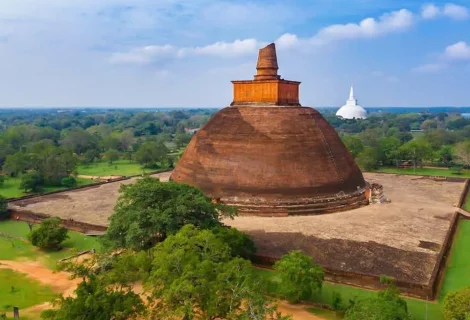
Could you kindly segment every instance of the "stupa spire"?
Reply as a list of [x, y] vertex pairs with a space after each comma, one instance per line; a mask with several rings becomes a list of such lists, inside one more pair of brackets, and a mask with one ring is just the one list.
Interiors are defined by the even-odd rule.
[[277, 74], [278, 70], [277, 56], [276, 51], [275, 45], [276, 44], [272, 43], [267, 46], [259, 50], [259, 54], [257, 64], [257, 73], [254, 77], [254, 81], [265, 80], [277, 80], [281, 77]]
[[350, 91], [349, 100], [355, 100], [354, 96], [354, 92], [353, 85], [351, 85]]

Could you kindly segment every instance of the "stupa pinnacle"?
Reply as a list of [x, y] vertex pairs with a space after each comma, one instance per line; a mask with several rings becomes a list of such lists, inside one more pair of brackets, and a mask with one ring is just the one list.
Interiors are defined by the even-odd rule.
[[234, 98], [232, 104], [216, 113], [192, 138], [171, 176], [171, 180], [200, 188], [205, 194], [226, 204], [237, 206], [239, 214], [252, 215], [283, 216], [297, 214], [314, 214], [327, 213], [351, 209], [368, 204], [365, 194], [366, 184], [360, 171], [336, 132], [316, 109], [299, 106], [299, 82], [280, 79], [277, 73], [278, 67], [275, 45], [271, 44], [260, 50], [257, 66], [257, 74], [253, 80], [244, 80], [232, 81], [234, 88]]
[[271, 44], [259, 50], [258, 60], [256, 70], [257, 68], [257, 73], [254, 77], [255, 80], [279, 80], [280, 76], [277, 74], [278, 70], [277, 56], [276, 52], [275, 45], [276, 44], [272, 43]]
[[234, 90], [234, 98], [231, 106], [243, 105], [258, 106], [256, 105], [291, 106], [300, 106], [299, 99], [299, 88], [300, 82], [281, 79], [278, 73], [277, 55], [274, 42], [264, 48], [260, 49], [257, 64], [257, 73], [254, 77], [254, 80], [242, 80], [232, 81]]

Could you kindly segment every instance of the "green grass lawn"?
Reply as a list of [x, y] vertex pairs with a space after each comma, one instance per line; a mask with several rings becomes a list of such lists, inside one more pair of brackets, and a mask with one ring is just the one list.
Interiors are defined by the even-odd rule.
[[[23, 196], [27, 194], [20, 188], [21, 178], [19, 177], [7, 177], [3, 186], [0, 187], [0, 195], [6, 198], [15, 198]], [[60, 187], [44, 187], [41, 193], [48, 193], [60, 190], [67, 189], [64, 187], [58, 186]], [[93, 183], [92, 179], [87, 179], [77, 178], [77, 186], [87, 185]]]
[[447, 168], [415, 168], [417, 169], [411, 168], [403, 168], [385, 167], [381, 167], [376, 171], [380, 172], [400, 174], [413, 175], [436, 176], [455, 177], [470, 178], [470, 170], [462, 170], [460, 174], [456, 174], [451, 170]]
[[[16, 260], [20, 259], [39, 260], [47, 267], [54, 270], [56, 267], [57, 260], [64, 258], [78, 252], [88, 250], [95, 248], [98, 252], [101, 248], [100, 244], [97, 238], [86, 236], [77, 232], [69, 231], [68, 234], [70, 238], [63, 242], [63, 249], [59, 251], [47, 251], [41, 250], [24, 241], [2, 237], [0, 235], [0, 260]], [[29, 228], [26, 222], [9, 220], [0, 222], [0, 232], [10, 235], [18, 237], [26, 238], [29, 232]]]
[[[119, 160], [110, 165], [108, 162], [103, 161], [94, 163], [88, 165], [82, 165], [78, 166], [77, 171], [79, 175], [107, 176], [112, 175], [130, 176], [135, 175], [142, 174], [144, 171], [140, 164], [127, 160]], [[155, 170], [145, 169], [147, 173]]]
[[27, 275], [7, 269], [0, 269], [0, 312], [12, 311], [14, 305], [22, 309], [27, 308], [41, 303], [46, 301], [50, 301], [55, 295], [51, 288], [27, 277]]
[[469, 212], [470, 212], [470, 192], [468, 195], [467, 193], [467, 197], [466, 200], [464, 204], [464, 209]]
[[[470, 285], [470, 220], [460, 220], [455, 240], [445, 273], [441, 290], [439, 294], [439, 299], [435, 302], [428, 302], [418, 299], [406, 298], [410, 314], [417, 320], [425, 319], [432, 320], [443, 320], [442, 310], [442, 306], [444, 298], [447, 293], [457, 291]], [[317, 303], [328, 304], [330, 305], [332, 301], [332, 295], [335, 291], [341, 294], [343, 302], [347, 303], [351, 299], [355, 298], [360, 299], [374, 296], [376, 292], [339, 284], [324, 282], [322, 290], [310, 298]], [[276, 282], [278, 282], [273, 272], [262, 269], [256, 269], [259, 274], [272, 280], [274, 284], [268, 289], [272, 292], [275, 291]], [[336, 319], [335, 313], [324, 311], [328, 315], [327, 319]], [[320, 311], [314, 307], [311, 311], [317, 315]]]

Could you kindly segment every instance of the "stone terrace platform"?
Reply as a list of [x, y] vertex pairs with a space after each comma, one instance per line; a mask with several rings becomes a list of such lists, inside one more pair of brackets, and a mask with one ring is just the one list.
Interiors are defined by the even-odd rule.
[[[9, 204], [10, 209], [17, 211], [25, 211], [56, 216], [65, 219], [69, 219], [94, 225], [108, 226], [108, 217], [113, 213], [114, 207], [119, 196], [119, 189], [122, 184], [127, 184], [134, 183], [138, 178], [132, 178], [132, 179], [113, 182], [81, 189], [74, 190], [48, 195], [40, 196], [14, 202]], [[158, 173], [151, 177], [157, 177], [162, 181], [168, 181], [171, 172]]]
[[[383, 184], [385, 196], [392, 201], [388, 204], [376, 204], [353, 210], [323, 215], [276, 217], [250, 217], [242, 216], [223, 222], [251, 234], [258, 248], [258, 254], [268, 260], [278, 258], [293, 249], [302, 249], [328, 270], [327, 279], [373, 288], [369, 278], [383, 275], [392, 276], [399, 281], [417, 287], [409, 294], [427, 297], [420, 292], [427, 292], [432, 285], [431, 280], [447, 235], [450, 230], [459, 197], [464, 188], [464, 183], [456, 182], [435, 181], [417, 176], [364, 173], [367, 182]], [[117, 199], [120, 185], [131, 183], [136, 179], [131, 179], [78, 190], [37, 197], [10, 203], [12, 210], [40, 213], [92, 224], [106, 226]], [[167, 182], [170, 172], [154, 175]], [[351, 282], [351, 274], [355, 280]]]
[[[324, 215], [277, 217], [238, 217], [233, 220], [223, 221], [228, 225], [235, 227], [250, 234], [258, 247], [258, 254], [268, 259], [277, 258], [294, 249], [301, 249], [310, 255], [332, 274], [337, 274], [341, 277], [350, 273], [368, 276], [377, 276], [384, 275], [391, 276], [402, 282], [408, 283], [418, 287], [429, 286], [439, 255], [451, 226], [451, 222], [457, 208], [455, 207], [464, 188], [464, 183], [435, 181], [417, 176], [364, 173], [367, 182], [383, 184], [385, 196], [392, 201], [388, 204], [375, 204], [353, 210]], [[363, 283], [356, 281], [352, 284], [368, 286]]]

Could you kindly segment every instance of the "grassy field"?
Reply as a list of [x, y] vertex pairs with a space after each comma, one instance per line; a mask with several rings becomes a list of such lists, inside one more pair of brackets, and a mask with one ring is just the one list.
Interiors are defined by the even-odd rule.
[[[0, 187], [0, 195], [6, 198], [14, 198], [21, 197], [27, 194], [20, 188], [21, 178], [17, 177], [13, 178], [8, 176], [5, 181], [4, 185]], [[49, 193], [55, 191], [66, 189], [65, 187], [44, 187], [41, 193]], [[80, 186], [90, 184], [93, 182], [91, 179], [87, 179], [77, 178], [77, 185]]]
[[[63, 242], [63, 249], [59, 251], [47, 251], [41, 250], [24, 241], [4, 237], [0, 236], [0, 260], [11, 260], [26, 259], [39, 261], [49, 268], [55, 270], [57, 260], [64, 258], [80, 251], [91, 250], [89, 249], [95, 248], [98, 252], [100, 249], [100, 244], [96, 238], [87, 236], [77, 232], [69, 231], [68, 234], [70, 238]], [[0, 222], [0, 232], [12, 236], [26, 238], [29, 232], [29, 228], [26, 222], [9, 220], [9, 221]]]
[[[107, 176], [114, 175], [129, 176], [136, 175], [144, 173], [144, 169], [138, 163], [127, 160], [119, 160], [110, 165], [108, 162], [99, 162], [93, 163], [89, 165], [82, 165], [78, 166], [77, 171], [79, 175]], [[155, 171], [153, 170], [145, 169], [145, 172]]]
[[[455, 240], [445, 273], [441, 290], [437, 302], [428, 302], [416, 299], [406, 298], [410, 314], [417, 320], [425, 319], [430, 320], [443, 320], [442, 309], [443, 300], [447, 293], [457, 291], [463, 288], [470, 286], [470, 256], [470, 221], [466, 220], [462, 220], [459, 224]], [[321, 291], [310, 298], [313, 302], [325, 304], [331, 304], [333, 291], [341, 294], [344, 303], [346, 303], [351, 299], [361, 299], [374, 296], [376, 292], [349, 286], [325, 282]], [[272, 280], [274, 284], [268, 289], [274, 292], [277, 280], [273, 272], [266, 270], [256, 269], [262, 276]], [[336, 319], [335, 313], [312, 308], [310, 312], [323, 316], [327, 319]]]
[[461, 170], [461, 174], [457, 174], [453, 171], [447, 168], [415, 168], [417, 169], [411, 168], [403, 168], [385, 167], [381, 167], [376, 171], [380, 172], [400, 174], [413, 175], [435, 176], [456, 177], [466, 178], [470, 178], [470, 170]]
[[27, 277], [27, 275], [7, 269], [0, 269], [0, 312], [12, 310], [13, 306], [17, 306], [21, 309], [27, 308], [52, 299], [55, 295], [51, 288]]

